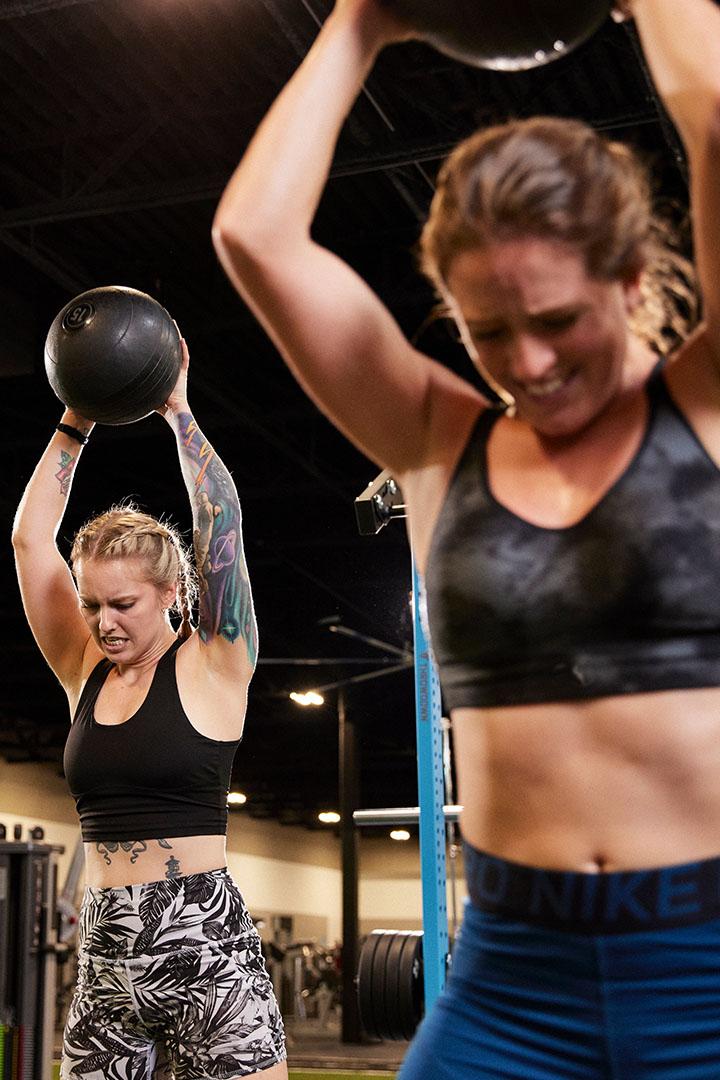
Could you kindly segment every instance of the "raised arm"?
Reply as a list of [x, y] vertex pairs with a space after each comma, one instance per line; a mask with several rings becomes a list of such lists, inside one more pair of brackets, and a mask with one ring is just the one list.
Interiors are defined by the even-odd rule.
[[624, 9], [634, 16], [643, 48], [656, 88], [676, 126], [687, 152], [690, 169], [692, 214], [696, 261], [703, 294], [708, 342], [720, 365], [720, 11], [713, 0], [624, 0]]
[[215, 246], [228, 275], [266, 329], [302, 385], [324, 411], [370, 457], [398, 473], [420, 465], [426, 452], [433, 392], [437, 383], [470, 394], [463, 381], [412, 348], [381, 301], [345, 263], [311, 239], [310, 228], [328, 173], [340, 129], [381, 47], [409, 35], [375, 0], [340, 0], [308, 55], [264, 119], [219, 203], [213, 230]]
[[187, 348], [183, 340], [184, 363], [179, 381], [169, 401], [165, 417], [175, 433], [181, 467], [191, 503], [194, 527], [194, 552], [199, 581], [199, 653], [202, 663], [223, 677], [249, 681], [257, 659], [257, 629], [242, 539], [240, 506], [237, 491], [229, 472], [199, 428], [188, 405], [186, 385], [188, 364]]
[[[75, 585], [69, 568], [56, 545], [56, 536], [64, 514], [75, 469], [84, 445], [75, 436], [55, 431], [26, 488], [16, 514], [12, 535], [18, 577], [25, 613], [36, 641], [49, 665], [65, 689], [73, 706], [81, 685], [83, 656], [90, 637], [87, 625], [80, 612]], [[94, 425], [68, 408], [60, 421], [86, 439]]]

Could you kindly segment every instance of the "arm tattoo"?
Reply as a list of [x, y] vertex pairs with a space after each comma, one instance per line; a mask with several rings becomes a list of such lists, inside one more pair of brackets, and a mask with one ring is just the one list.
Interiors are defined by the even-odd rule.
[[68, 493], [76, 459], [64, 449], [60, 451], [59, 471], [54, 475], [59, 482], [60, 492], [65, 497]]
[[240, 637], [245, 643], [250, 661], [254, 663], [257, 656], [257, 631], [249, 580], [242, 542], [240, 505], [236, 489], [229, 472], [202, 434], [191, 414], [183, 413], [178, 416], [180, 431], [181, 461], [185, 473], [192, 478], [190, 495], [193, 510], [195, 555], [200, 582], [199, 632], [203, 641], [210, 642], [218, 635], [233, 643]]

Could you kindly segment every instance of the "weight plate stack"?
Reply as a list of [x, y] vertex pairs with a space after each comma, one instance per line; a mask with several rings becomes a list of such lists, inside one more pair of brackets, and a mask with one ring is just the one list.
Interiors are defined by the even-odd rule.
[[357, 980], [359, 1007], [362, 1024], [369, 1036], [389, 1040], [406, 1040], [411, 1038], [422, 1017], [424, 1002], [422, 956], [422, 931], [397, 931], [375, 930], [367, 938], [361, 950]]

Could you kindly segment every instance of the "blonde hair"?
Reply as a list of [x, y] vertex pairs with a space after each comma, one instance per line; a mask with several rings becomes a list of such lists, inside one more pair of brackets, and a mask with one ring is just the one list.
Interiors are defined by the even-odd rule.
[[621, 143], [608, 140], [580, 121], [539, 116], [484, 129], [461, 143], [443, 164], [427, 222], [420, 240], [420, 265], [443, 298], [448, 297], [447, 276], [452, 262], [461, 252], [506, 239], [529, 235], [559, 240], [575, 247], [583, 255], [588, 273], [599, 280], [621, 280], [642, 272], [640, 282], [642, 301], [629, 321], [633, 331], [663, 354], [697, 322], [699, 304], [692, 264], [679, 253], [672, 229], [652, 212], [650, 183], [647, 172], [633, 152]]
[[193, 629], [191, 618], [193, 604], [197, 594], [197, 584], [195, 571], [178, 531], [171, 525], [141, 511], [133, 503], [127, 502], [115, 506], [92, 519], [79, 529], [74, 539], [70, 556], [73, 570], [81, 559], [137, 558], [143, 560], [148, 572], [148, 579], [160, 590], [177, 584], [177, 600], [174, 607], [182, 617], [178, 635], [183, 639], [189, 636]]

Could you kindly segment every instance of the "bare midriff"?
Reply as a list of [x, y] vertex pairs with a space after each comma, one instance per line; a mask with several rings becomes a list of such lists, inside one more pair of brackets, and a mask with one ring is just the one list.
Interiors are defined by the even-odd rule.
[[720, 687], [608, 697], [592, 701], [455, 710], [452, 715], [454, 752], [458, 781], [458, 800], [464, 807], [461, 823], [464, 839], [481, 850], [517, 862], [546, 868], [592, 872], [647, 868], [688, 862], [720, 855]]
[[96, 887], [119, 887], [175, 878], [221, 868], [226, 865], [225, 835], [203, 835], [174, 838], [170, 837], [130, 841], [94, 841], [84, 843], [86, 863], [86, 884]]

